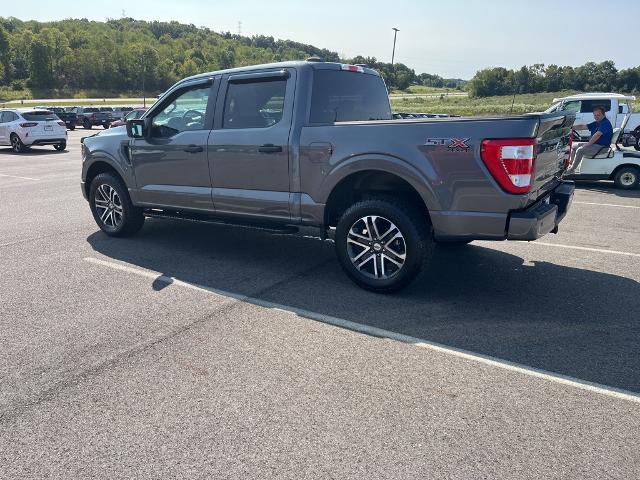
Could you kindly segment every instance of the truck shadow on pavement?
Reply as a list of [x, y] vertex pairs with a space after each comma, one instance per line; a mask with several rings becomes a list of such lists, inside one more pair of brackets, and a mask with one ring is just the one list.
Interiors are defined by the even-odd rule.
[[[515, 255], [473, 244], [459, 248], [438, 248], [430, 269], [408, 288], [394, 295], [372, 294], [353, 285], [342, 272], [334, 255], [332, 242], [312, 238], [274, 235], [239, 228], [148, 219], [139, 235], [130, 239], [112, 239], [98, 231], [86, 239], [97, 253], [132, 266], [152, 270], [177, 279], [290, 307], [308, 310], [537, 368], [640, 393], [640, 317], [636, 306], [640, 295], [640, 284], [635, 280], [615, 275], [539, 261], [529, 263]], [[165, 285], [140, 277], [152, 289], [161, 290]]]
[[626, 190], [616, 188], [613, 182], [599, 181], [576, 181], [576, 185], [577, 189], [586, 191], [609, 194], [624, 198], [640, 198], [640, 189]]

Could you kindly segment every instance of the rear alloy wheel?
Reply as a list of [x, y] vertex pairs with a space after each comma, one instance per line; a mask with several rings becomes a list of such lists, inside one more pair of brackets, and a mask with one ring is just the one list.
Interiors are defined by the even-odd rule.
[[376, 292], [385, 293], [398, 290], [410, 283], [418, 274], [431, 254], [433, 242], [431, 230], [427, 219], [409, 204], [385, 199], [373, 199], [359, 202], [347, 209], [338, 223], [335, 237], [336, 253], [343, 269], [352, 280], [363, 288]]
[[66, 149], [66, 142], [62, 142], [58, 144], [56, 144], [55, 143], [54, 148], [59, 151], [62, 151]]
[[99, 227], [108, 235], [119, 237], [130, 236], [136, 233], [144, 225], [144, 215], [142, 209], [134, 206], [131, 201], [126, 188], [120, 179], [109, 173], [103, 173], [96, 176], [92, 181], [89, 196], [90, 207], [95, 220]]
[[618, 188], [627, 190], [637, 188], [640, 184], [640, 170], [634, 167], [622, 167], [616, 174], [614, 178], [614, 183]]
[[21, 153], [25, 151], [26, 149], [25, 145], [23, 143], [17, 134], [12, 134], [10, 139], [11, 141], [12, 150], [16, 153]]

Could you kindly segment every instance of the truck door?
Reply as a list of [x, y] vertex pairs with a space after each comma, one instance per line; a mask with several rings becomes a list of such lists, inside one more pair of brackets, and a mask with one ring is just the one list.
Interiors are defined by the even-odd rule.
[[136, 180], [138, 201], [148, 206], [158, 206], [196, 210], [213, 210], [211, 186], [207, 156], [207, 140], [211, 128], [215, 101], [216, 83], [211, 79], [200, 79], [181, 86], [163, 98], [161, 103], [151, 109], [146, 117], [150, 122], [150, 134], [145, 138], [135, 138], [130, 143], [131, 158]]
[[263, 219], [290, 220], [289, 199], [290, 195], [289, 140], [292, 119], [295, 78], [295, 69], [278, 69], [273, 71], [233, 74], [224, 77], [217, 103], [214, 127], [208, 142], [208, 154], [216, 213]]

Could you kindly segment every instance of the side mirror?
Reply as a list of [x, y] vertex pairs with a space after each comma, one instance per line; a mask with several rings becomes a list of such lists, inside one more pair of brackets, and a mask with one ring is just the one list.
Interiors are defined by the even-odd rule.
[[130, 119], [132, 120], [127, 120], [126, 125], [127, 133], [129, 137], [134, 138], [144, 138], [146, 133], [145, 128], [145, 124], [144, 120], [138, 119]]

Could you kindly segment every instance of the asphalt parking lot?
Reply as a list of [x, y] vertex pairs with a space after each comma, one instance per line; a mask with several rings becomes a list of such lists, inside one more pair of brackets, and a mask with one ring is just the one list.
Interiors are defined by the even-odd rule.
[[605, 182], [580, 183], [571, 211], [558, 232], [533, 243], [477, 242], [458, 249], [439, 249], [429, 272], [403, 292], [387, 297], [359, 290], [342, 274], [329, 241], [269, 234], [246, 229], [149, 219], [140, 234], [130, 239], [112, 239], [99, 232], [79, 189], [81, 129], [70, 133], [66, 153], [45, 146], [17, 156], [0, 146], [0, 479], [45, 478], [471, 478], [638, 478], [640, 463], [640, 191], [624, 192]]

